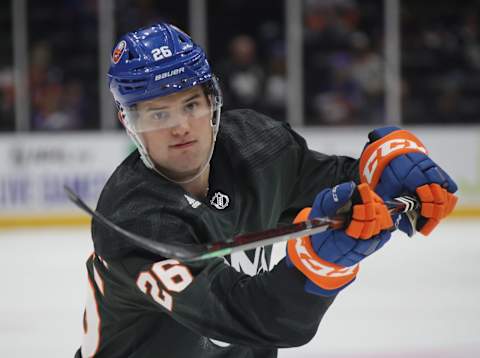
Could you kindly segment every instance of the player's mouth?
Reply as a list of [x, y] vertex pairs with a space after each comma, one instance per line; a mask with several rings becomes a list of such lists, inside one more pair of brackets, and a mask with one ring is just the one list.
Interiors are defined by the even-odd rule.
[[170, 145], [170, 148], [175, 149], [184, 149], [192, 147], [197, 141], [195, 140], [190, 140], [192, 141], [187, 141], [179, 143], [172, 145]]

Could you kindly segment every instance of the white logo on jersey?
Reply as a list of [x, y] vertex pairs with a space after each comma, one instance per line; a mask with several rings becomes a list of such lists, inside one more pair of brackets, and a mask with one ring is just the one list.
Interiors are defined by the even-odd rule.
[[201, 204], [200, 202], [192, 198], [185, 194], [184, 196], [188, 202], [194, 209], [200, 206]]
[[208, 338], [207, 336], [207, 339], [215, 345], [221, 347], [226, 347], [230, 346], [230, 343], [225, 342], [213, 339], [214, 338]]
[[229, 200], [230, 200], [228, 196], [220, 192], [216, 192], [210, 201], [211, 205], [220, 210], [222, 210], [229, 206]]
[[286, 255], [286, 241], [272, 245], [270, 257], [270, 262], [268, 262], [264, 248], [265, 247], [256, 247], [253, 257], [253, 261], [251, 261], [248, 255], [244, 251], [234, 252], [229, 257], [230, 262], [224, 257], [224, 262], [233, 268], [238, 272], [244, 273], [250, 276], [254, 276], [263, 272], [271, 271], [275, 265]]
[[253, 262], [251, 261], [245, 252], [241, 251], [230, 254], [231, 267], [235, 269], [237, 272], [241, 272], [246, 274], [250, 276], [254, 276], [259, 273], [268, 271], [268, 266], [267, 261], [265, 256], [265, 252], [263, 247], [256, 247]]

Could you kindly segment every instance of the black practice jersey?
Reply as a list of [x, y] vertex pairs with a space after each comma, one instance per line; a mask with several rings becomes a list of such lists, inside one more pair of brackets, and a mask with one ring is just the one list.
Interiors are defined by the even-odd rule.
[[[305, 277], [295, 268], [288, 268], [284, 261], [285, 245], [279, 250], [277, 245], [236, 253], [224, 258], [217, 258], [188, 264], [169, 259], [144, 251], [94, 220], [91, 228], [95, 251], [87, 262], [90, 298], [87, 302], [84, 318], [84, 339], [76, 357], [135, 358], [215, 357], [242, 358], [277, 357], [277, 348], [298, 346], [306, 343], [315, 335], [320, 321], [333, 299], [304, 292]], [[102, 191], [97, 210], [123, 228], [154, 240], [192, 245], [208, 242], [218, 242], [239, 234], [271, 228], [291, 222], [300, 209], [311, 204], [318, 192], [341, 182], [358, 179], [358, 161], [347, 157], [329, 156], [309, 150], [303, 138], [286, 126], [248, 109], [224, 112], [211, 162], [208, 195], [204, 198], [195, 198], [180, 186], [167, 180], [144, 166], [137, 152], [132, 153], [114, 172]]]

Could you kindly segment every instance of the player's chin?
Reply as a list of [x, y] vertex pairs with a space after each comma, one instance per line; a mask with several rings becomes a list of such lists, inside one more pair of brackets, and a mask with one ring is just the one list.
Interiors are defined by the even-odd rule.
[[203, 167], [202, 164], [195, 163], [195, 165], [185, 166], [187, 165], [180, 166], [176, 166], [173, 168], [167, 169], [165, 172], [169, 177], [175, 180], [180, 181], [184, 181], [194, 177], [196, 175], [201, 171]]

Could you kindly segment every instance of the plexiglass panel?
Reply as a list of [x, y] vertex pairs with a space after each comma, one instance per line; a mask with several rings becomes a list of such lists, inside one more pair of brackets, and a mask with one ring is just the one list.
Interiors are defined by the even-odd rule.
[[332, 1], [314, 0], [304, 0], [304, 84], [306, 125], [322, 125], [375, 124], [384, 122], [384, 74], [383, 41], [384, 28], [383, 17], [383, 0], [336, 0]]
[[401, 1], [402, 17], [402, 38], [403, 118], [405, 124], [415, 124], [480, 123], [480, 50], [479, 1], [469, 0], [459, 2], [426, 0], [422, 1], [407, 0]]
[[31, 112], [31, 130], [37, 131], [79, 130], [99, 128], [98, 79], [98, 34], [97, 1], [56, 1], [52, 0], [34, 1], [28, 1], [29, 73]]
[[13, 48], [12, 25], [12, 16], [11, 1], [0, 1], [0, 42], [2, 45], [2, 51], [0, 51], [0, 131], [11, 131], [15, 129], [14, 116], [14, 85], [13, 62]]
[[208, 43], [209, 55], [215, 72], [220, 79], [225, 99], [225, 110], [236, 108], [251, 108], [266, 114], [278, 120], [285, 120], [286, 114], [286, 67], [284, 1], [272, 0], [246, 0], [242, 1], [230, 0], [208, 0]]

